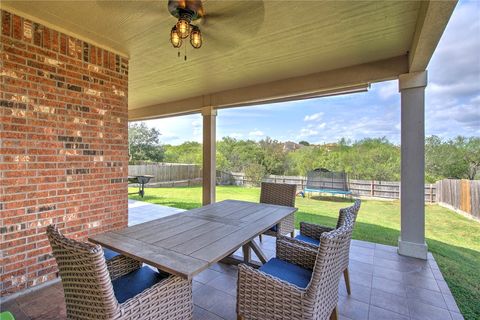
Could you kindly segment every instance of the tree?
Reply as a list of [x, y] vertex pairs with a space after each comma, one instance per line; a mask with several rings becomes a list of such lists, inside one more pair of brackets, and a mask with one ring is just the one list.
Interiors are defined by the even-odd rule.
[[261, 164], [255, 163], [250, 163], [245, 169], [245, 176], [247, 180], [251, 182], [255, 185], [259, 185], [265, 175], [266, 174], [265, 169]]
[[282, 175], [285, 171], [285, 164], [286, 154], [283, 149], [283, 143], [272, 139], [268, 137], [260, 141], [259, 145], [262, 151], [261, 163], [264, 167], [267, 174]]
[[221, 141], [217, 142], [217, 150], [221, 157], [221, 161], [217, 163], [217, 168], [221, 170], [237, 172], [244, 172], [246, 167], [252, 163], [260, 163], [261, 161], [263, 152], [259, 144], [252, 140], [239, 140], [229, 137], [224, 137]]
[[464, 151], [463, 153], [464, 159], [468, 164], [468, 171], [467, 175], [468, 179], [472, 180], [480, 178], [480, 137], [469, 137], [463, 147]]
[[450, 140], [444, 141], [437, 136], [431, 136], [426, 139], [425, 152], [426, 150], [426, 175], [427, 181], [433, 182], [444, 178], [463, 179], [468, 179], [472, 180], [476, 178], [480, 170], [480, 137], [472, 137], [468, 138], [459, 136]]
[[187, 141], [178, 146], [166, 145], [165, 148], [165, 161], [173, 163], [180, 163], [195, 164], [199, 165], [202, 164], [202, 146], [200, 143], [192, 141]]
[[139, 161], [162, 162], [164, 158], [164, 150], [160, 142], [159, 138], [161, 134], [156, 128], [148, 128], [145, 123], [141, 122], [142, 123], [131, 123], [128, 127], [128, 136], [130, 160], [131, 162]]
[[299, 142], [300, 145], [309, 146], [310, 146], [310, 143], [306, 141], [303, 140]]

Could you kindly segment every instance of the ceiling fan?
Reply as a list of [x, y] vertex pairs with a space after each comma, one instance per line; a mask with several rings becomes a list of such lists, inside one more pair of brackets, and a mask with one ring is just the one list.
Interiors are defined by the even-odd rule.
[[171, 15], [178, 19], [177, 23], [172, 28], [170, 34], [170, 41], [174, 48], [180, 48], [182, 45], [184, 40], [189, 37], [191, 46], [196, 49], [199, 49], [203, 43], [201, 30], [198, 26], [191, 24], [195, 21], [205, 16], [205, 11], [201, 0], [168, 0], [168, 9]]
[[[116, 14], [125, 15], [139, 14], [139, 18], [147, 19], [154, 25], [158, 20], [162, 25], [165, 20], [165, 14], [177, 20], [175, 24], [170, 30], [170, 42], [173, 47], [179, 49], [188, 47], [184, 42], [189, 42], [192, 47], [196, 49], [206, 46], [215, 50], [229, 51], [251, 40], [264, 22], [265, 9], [263, 0], [218, 1], [214, 0], [177, 0], [127, 1], [96, 0], [97, 4]], [[159, 30], [160, 40], [168, 29], [164, 31]], [[165, 7], [162, 3], [168, 3]]]

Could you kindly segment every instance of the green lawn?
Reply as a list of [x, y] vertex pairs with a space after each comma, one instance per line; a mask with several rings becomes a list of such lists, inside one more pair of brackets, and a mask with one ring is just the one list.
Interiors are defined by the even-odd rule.
[[[426, 233], [429, 249], [433, 254], [463, 314], [466, 319], [480, 319], [480, 223], [469, 220], [452, 211], [436, 205], [426, 205]], [[356, 239], [391, 245], [396, 245], [399, 234], [400, 209], [398, 201], [385, 201], [363, 200], [361, 209], [353, 236]], [[341, 198], [322, 198], [322, 200], [297, 197], [296, 204], [299, 210], [296, 216], [297, 228], [299, 221], [307, 221], [334, 226], [338, 215], [338, 209], [349, 205], [349, 201]], [[191, 187], [187, 188], [147, 188], [145, 197], [142, 199], [137, 196], [130, 196], [130, 198], [173, 207], [187, 209], [195, 208], [201, 206], [201, 187]], [[217, 191], [217, 201], [228, 199], [234, 199], [250, 201], [259, 201], [259, 188], [248, 188], [229, 186], [218, 186]], [[129, 192], [138, 190], [133, 188]]]

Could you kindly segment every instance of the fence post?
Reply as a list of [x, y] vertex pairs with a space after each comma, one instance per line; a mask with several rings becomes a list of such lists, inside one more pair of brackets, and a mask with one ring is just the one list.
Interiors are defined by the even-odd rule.
[[372, 180], [371, 183], [371, 197], [374, 197], [374, 180]]
[[432, 205], [433, 201], [433, 186], [434, 185], [430, 184], [430, 202]]

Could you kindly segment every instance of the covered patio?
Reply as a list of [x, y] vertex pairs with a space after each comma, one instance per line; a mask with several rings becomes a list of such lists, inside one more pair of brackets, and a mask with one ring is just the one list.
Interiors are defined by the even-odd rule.
[[[175, 21], [169, 14], [165, 1], [80, 2], [2, 1], [2, 125], [2, 205], [1, 230], [3, 262], [1, 284], [2, 304], [18, 314], [18, 318], [59, 319], [63, 316], [61, 288], [58, 284], [57, 269], [45, 232], [47, 225], [56, 223], [67, 237], [83, 240], [108, 231], [120, 230], [143, 219], [131, 216], [137, 203], [127, 204], [128, 146], [127, 122], [197, 113], [203, 115], [203, 205], [215, 203], [216, 159], [216, 115], [220, 109], [328, 96], [368, 90], [370, 83], [398, 79], [401, 99], [401, 233], [397, 248], [353, 240], [350, 265], [354, 271], [352, 295], [347, 298], [340, 285], [340, 315], [345, 319], [462, 319], [454, 300], [425, 242], [424, 175], [424, 106], [428, 63], [455, 7], [457, 1], [367, 2], [344, 1], [292, 3], [276, 1], [205, 2], [206, 16], [200, 27], [204, 32], [205, 42], [201, 49], [188, 51], [188, 59], [179, 59], [168, 41], [171, 26]], [[235, 318], [235, 268], [216, 263], [194, 278], [195, 319]], [[270, 257], [275, 255], [275, 239], [270, 238], [261, 244]], [[42, 303], [47, 295], [55, 297], [58, 306]]]

